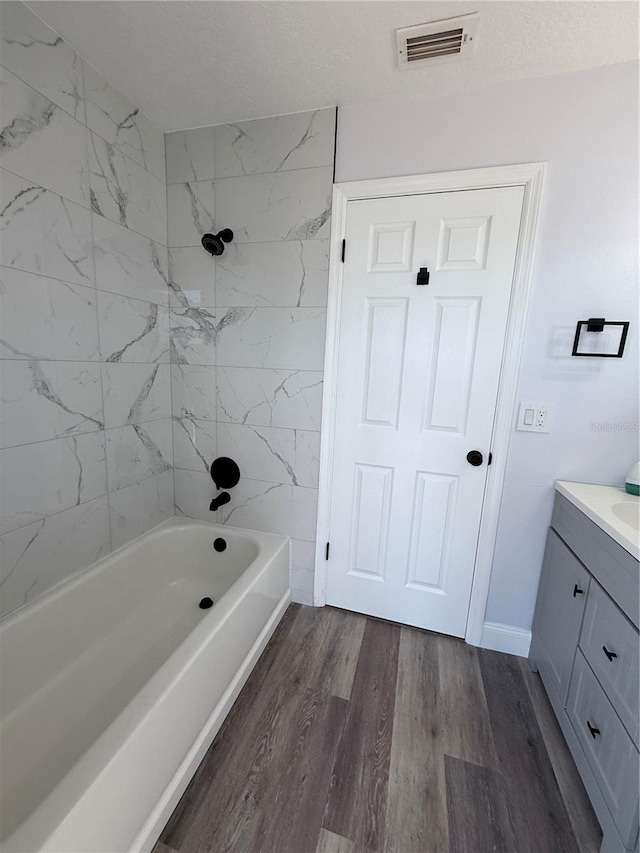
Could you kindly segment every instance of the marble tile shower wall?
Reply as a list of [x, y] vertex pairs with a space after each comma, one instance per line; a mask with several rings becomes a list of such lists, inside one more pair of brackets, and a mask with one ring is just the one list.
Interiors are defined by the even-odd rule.
[[20, 2], [1, 2], [0, 96], [1, 100], [0, 271], [0, 613], [7, 613], [174, 513], [170, 379], [168, 272], [164, 135]]
[[[170, 272], [171, 343], [176, 513], [207, 520], [215, 518], [208, 508], [214, 489], [207, 469], [215, 455], [230, 455], [241, 466], [242, 478], [229, 503], [217, 512], [218, 521], [292, 537], [292, 584], [295, 600], [311, 603], [318, 482], [322, 382], [327, 296], [330, 217], [336, 110], [325, 110], [173, 133], [166, 135]], [[199, 242], [203, 232], [231, 227], [235, 236], [222, 257], [214, 260], [203, 251]]]

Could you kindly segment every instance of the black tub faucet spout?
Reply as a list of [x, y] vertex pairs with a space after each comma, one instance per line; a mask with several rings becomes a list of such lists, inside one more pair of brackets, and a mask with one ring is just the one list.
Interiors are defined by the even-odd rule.
[[231, 498], [228, 492], [223, 492], [212, 500], [209, 507], [210, 511], [216, 511], [220, 507], [231, 501]]

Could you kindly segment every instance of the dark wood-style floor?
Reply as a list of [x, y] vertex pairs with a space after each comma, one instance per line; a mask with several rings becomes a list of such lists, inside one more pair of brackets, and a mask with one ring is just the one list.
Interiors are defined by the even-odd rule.
[[509, 853], [596, 853], [600, 843], [600, 830], [538, 678], [523, 659], [470, 647], [462, 641], [333, 609], [291, 605], [165, 829], [154, 853], [392, 853], [417, 853], [505, 851]]

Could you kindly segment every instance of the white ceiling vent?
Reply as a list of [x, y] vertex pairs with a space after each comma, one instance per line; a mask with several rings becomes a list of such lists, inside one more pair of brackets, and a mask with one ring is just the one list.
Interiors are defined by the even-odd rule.
[[424, 24], [408, 27], [396, 30], [399, 68], [403, 70], [410, 67], [420, 67], [467, 59], [472, 55], [475, 45], [475, 38], [478, 25], [478, 14], [476, 13]]

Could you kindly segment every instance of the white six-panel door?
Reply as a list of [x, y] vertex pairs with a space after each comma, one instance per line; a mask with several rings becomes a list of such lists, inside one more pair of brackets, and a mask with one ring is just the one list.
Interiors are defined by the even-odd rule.
[[[473, 574], [524, 192], [521, 186], [348, 202], [347, 210], [346, 247], [339, 334], [338, 379], [327, 592], [329, 604], [457, 636], [464, 636]], [[472, 449], [483, 454], [483, 463], [475, 468], [466, 459]], [[429, 285], [417, 285], [417, 272], [423, 267], [430, 269]]]

